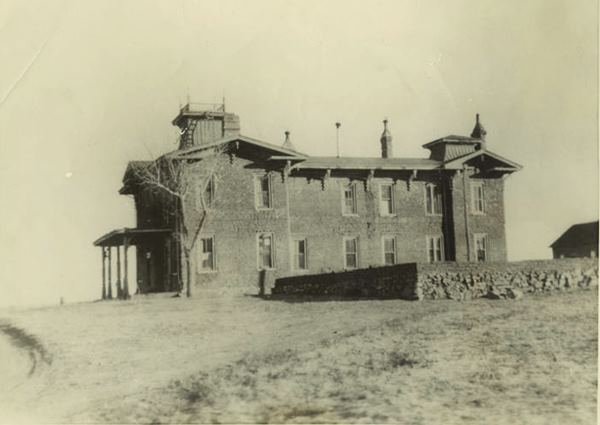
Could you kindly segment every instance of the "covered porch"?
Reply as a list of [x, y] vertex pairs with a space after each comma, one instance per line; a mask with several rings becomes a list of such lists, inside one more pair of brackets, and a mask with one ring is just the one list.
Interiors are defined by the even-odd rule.
[[[93, 244], [101, 248], [102, 276], [102, 299], [129, 299], [130, 297], [128, 248], [133, 245], [137, 248], [137, 261], [138, 291], [145, 292], [158, 292], [170, 289], [170, 280], [172, 275], [171, 266], [174, 262], [172, 258], [177, 258], [177, 252], [172, 252], [174, 244], [171, 237], [172, 229], [155, 229], [123, 228], [114, 230], [98, 238]], [[166, 271], [167, 289], [159, 286], [154, 287], [152, 283], [161, 281]], [[116, 248], [116, 276], [113, 275], [113, 248]], [[116, 277], [115, 286], [115, 292], [113, 292], [113, 277]]]

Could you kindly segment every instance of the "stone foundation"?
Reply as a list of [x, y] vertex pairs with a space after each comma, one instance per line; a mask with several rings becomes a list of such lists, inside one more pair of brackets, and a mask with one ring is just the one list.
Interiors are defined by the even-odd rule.
[[272, 294], [276, 296], [300, 296], [345, 298], [398, 298], [415, 300], [432, 299], [444, 299], [465, 300], [492, 295], [502, 296], [507, 288], [511, 288], [510, 293], [520, 292], [524, 293], [558, 291], [593, 287], [598, 285], [598, 263], [596, 259], [579, 258], [573, 259], [540, 260], [502, 263], [445, 263], [427, 264], [413, 263], [343, 272], [289, 277], [276, 279]]

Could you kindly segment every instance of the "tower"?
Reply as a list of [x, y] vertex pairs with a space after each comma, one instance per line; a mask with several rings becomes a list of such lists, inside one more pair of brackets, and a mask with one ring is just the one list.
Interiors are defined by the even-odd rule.
[[[238, 136], [240, 133], [240, 121], [238, 116], [232, 113], [225, 112], [225, 108], [224, 104], [200, 104], [198, 105], [187, 103], [180, 111], [178, 115], [171, 123], [180, 128], [180, 138], [179, 149], [183, 149], [199, 145], [208, 144], [220, 139], [229, 137]], [[197, 105], [201, 107], [196, 109]]]

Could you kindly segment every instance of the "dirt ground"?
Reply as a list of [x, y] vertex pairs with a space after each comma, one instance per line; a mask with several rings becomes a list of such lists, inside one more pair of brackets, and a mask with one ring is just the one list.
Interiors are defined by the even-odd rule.
[[77, 304], [0, 313], [0, 380], [9, 384], [0, 388], [0, 423], [126, 422], [370, 422], [435, 423], [596, 423], [597, 290], [564, 294], [530, 296], [518, 301], [500, 300], [414, 302], [395, 300], [308, 302], [265, 301], [251, 296], [227, 297], [211, 296], [177, 299], [161, 296], [138, 297], [133, 300]]

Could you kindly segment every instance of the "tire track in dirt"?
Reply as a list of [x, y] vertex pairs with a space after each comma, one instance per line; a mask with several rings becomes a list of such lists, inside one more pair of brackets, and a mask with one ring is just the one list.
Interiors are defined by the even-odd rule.
[[6, 335], [11, 343], [20, 350], [26, 352], [30, 361], [30, 366], [27, 374], [27, 378], [31, 378], [36, 372], [38, 368], [44, 365], [51, 365], [52, 361], [52, 358], [43, 345], [35, 336], [29, 334], [22, 329], [15, 326], [9, 323], [0, 323], [0, 333]]

